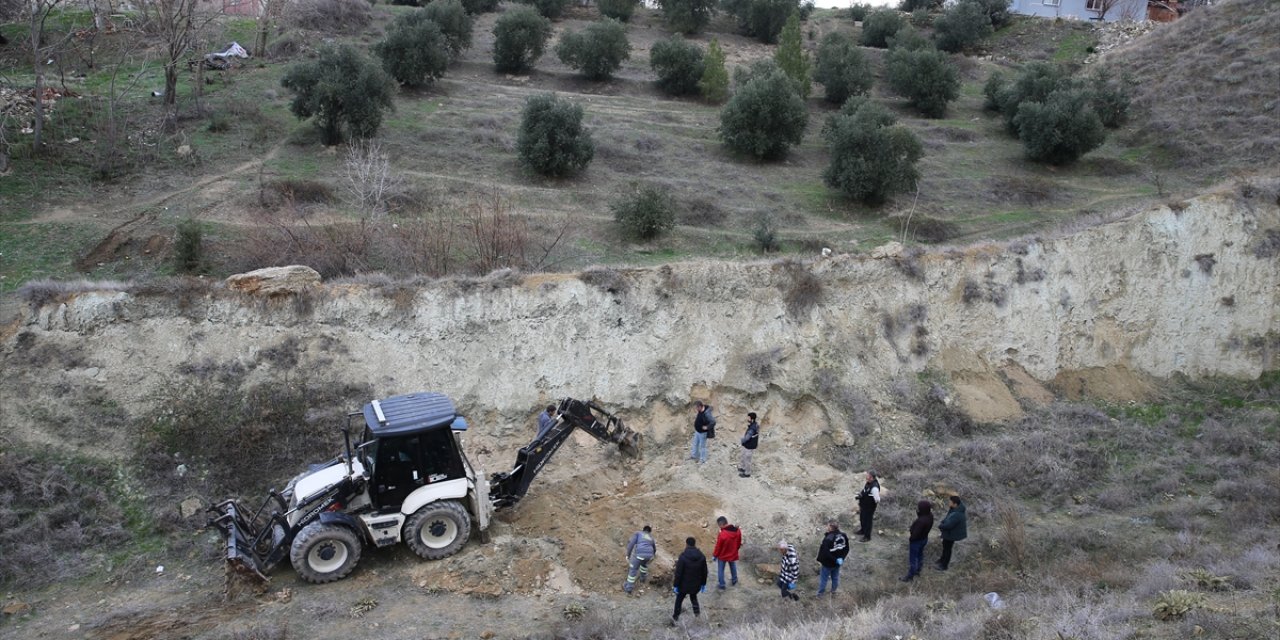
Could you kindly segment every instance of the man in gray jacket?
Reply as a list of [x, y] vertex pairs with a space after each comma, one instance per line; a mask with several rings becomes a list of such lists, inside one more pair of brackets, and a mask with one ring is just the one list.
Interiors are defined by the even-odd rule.
[[629, 564], [629, 572], [623, 587], [624, 591], [629, 594], [633, 591], [637, 579], [643, 583], [648, 579], [648, 565], [656, 554], [656, 544], [652, 536], [650, 525], [645, 525], [641, 531], [637, 531], [632, 537], [627, 545], [626, 552]]

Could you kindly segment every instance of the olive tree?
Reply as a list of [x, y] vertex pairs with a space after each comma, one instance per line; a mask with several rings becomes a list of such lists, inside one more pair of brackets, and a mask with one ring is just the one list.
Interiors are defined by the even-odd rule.
[[289, 107], [298, 119], [315, 118], [325, 144], [332, 145], [342, 141], [344, 124], [348, 135], [359, 138], [366, 138], [375, 134], [382, 121], [383, 111], [393, 109], [393, 84], [391, 79], [378, 65], [349, 45], [323, 45], [315, 59], [293, 65], [285, 73], [281, 81], [283, 87], [296, 93]]
[[626, 28], [616, 20], [607, 18], [588, 25], [582, 31], [565, 33], [561, 38], [556, 48], [556, 53], [563, 64], [581, 72], [586, 77], [593, 80], [606, 80], [630, 57], [630, 45], [627, 39]]
[[765, 160], [777, 159], [785, 156], [789, 148], [800, 143], [807, 125], [808, 115], [804, 100], [797, 94], [793, 80], [774, 64], [766, 63], [745, 77], [741, 86], [721, 111], [720, 137], [730, 150]]
[[583, 110], [580, 105], [552, 94], [539, 94], [529, 98], [523, 110], [522, 121], [517, 141], [517, 151], [522, 165], [539, 174], [555, 177], [565, 176], [583, 170], [594, 156], [594, 145], [590, 133], [582, 127]]

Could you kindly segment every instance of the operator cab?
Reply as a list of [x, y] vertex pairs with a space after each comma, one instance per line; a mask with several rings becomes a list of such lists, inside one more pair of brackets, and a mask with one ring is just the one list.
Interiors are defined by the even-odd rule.
[[453, 432], [466, 430], [466, 422], [457, 412], [452, 400], [440, 393], [414, 393], [373, 401], [365, 405], [359, 414], [364, 418], [364, 429], [356, 454], [368, 471], [370, 496], [376, 509], [380, 511], [397, 511], [408, 495], [421, 486], [467, 477], [464, 455]]

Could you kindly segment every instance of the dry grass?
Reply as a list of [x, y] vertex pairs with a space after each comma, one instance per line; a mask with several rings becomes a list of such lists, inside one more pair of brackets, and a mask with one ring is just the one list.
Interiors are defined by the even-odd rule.
[[[1112, 55], [1139, 81], [1132, 108], [1139, 138], [1163, 150], [1168, 157], [1222, 175], [1233, 168], [1254, 169], [1260, 165], [1273, 166], [1280, 153], [1280, 129], [1274, 126], [1276, 105], [1280, 98], [1280, 86], [1275, 71], [1280, 65], [1280, 44], [1274, 36], [1280, 32], [1280, 14], [1270, 0], [1231, 0], [1195, 11]], [[1171, 73], [1168, 67], [1168, 52], [1173, 46], [1179, 50], [1179, 68]], [[1268, 121], [1273, 126], [1259, 126]]]

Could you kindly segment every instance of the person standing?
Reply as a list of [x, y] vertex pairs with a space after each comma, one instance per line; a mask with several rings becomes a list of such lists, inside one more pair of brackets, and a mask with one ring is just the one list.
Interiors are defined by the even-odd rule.
[[830, 520], [827, 525], [826, 533], [822, 542], [816, 559], [821, 565], [820, 571], [818, 596], [824, 595], [829, 579], [831, 587], [830, 591], [834, 595], [838, 589], [840, 569], [849, 551], [848, 537], [839, 528], [837, 520]]
[[547, 405], [545, 411], [539, 415], [537, 420], [538, 426], [537, 433], [535, 437], [535, 441], [541, 439], [554, 425], [556, 421], [555, 412], [557, 408], [553, 405]]
[[859, 514], [860, 529], [855, 535], [862, 536], [862, 540], [867, 543], [871, 538], [874, 514], [881, 498], [878, 478], [873, 471], [867, 470], [865, 474], [865, 485], [857, 497], [857, 506], [854, 513]]
[[742, 452], [738, 471], [740, 476], [745, 478], [751, 476], [752, 466], [752, 459], [754, 452], [758, 446], [759, 436], [759, 425], [757, 421], [757, 414], [754, 412], [748, 412], [748, 425], [745, 433], [741, 440]]
[[696, 413], [693, 427], [694, 431], [691, 449], [690, 458], [696, 460], [700, 463], [705, 463], [707, 458], [707, 446], [708, 432], [714, 428], [715, 420], [712, 407], [699, 400], [695, 402]]
[[949, 511], [938, 526], [942, 543], [942, 555], [934, 567], [941, 571], [946, 571], [950, 563], [955, 542], [963, 540], [967, 537], [967, 525], [966, 508], [958, 495], [950, 495], [949, 500]]
[[776, 584], [780, 588], [781, 597], [799, 601], [799, 596], [793, 592], [797, 587], [796, 582], [799, 576], [799, 561], [794, 547], [782, 539], [777, 543], [777, 548], [782, 557], [779, 574]]
[[736, 565], [739, 558], [739, 551], [743, 543], [740, 529], [734, 525], [729, 524], [726, 517], [720, 515], [717, 519], [719, 531], [713, 551], [713, 558], [717, 564], [717, 575], [718, 589], [724, 590], [726, 586], [724, 572], [726, 564], [729, 566], [731, 575], [731, 585], [736, 586], [738, 582], [738, 574]]
[[636, 581], [643, 583], [648, 579], [648, 565], [656, 554], [656, 544], [652, 536], [652, 530], [650, 525], [645, 525], [642, 530], [635, 533], [628, 543], [626, 550], [629, 566], [628, 574], [623, 587], [624, 591], [629, 594], [633, 591]]
[[677, 624], [682, 611], [684, 598], [689, 597], [695, 617], [700, 616], [700, 607], [697, 596], [699, 592], [704, 592], [708, 574], [708, 569], [705, 556], [696, 546], [696, 539], [689, 536], [686, 540], [686, 548], [677, 559], [674, 570], [673, 589], [676, 596], [674, 612], [671, 618], [671, 625]]
[[909, 582], [920, 573], [923, 562], [923, 552], [928, 540], [928, 535], [933, 526], [932, 503], [927, 500], [920, 500], [917, 505], [917, 517], [910, 527], [909, 538], [909, 573], [899, 580]]

